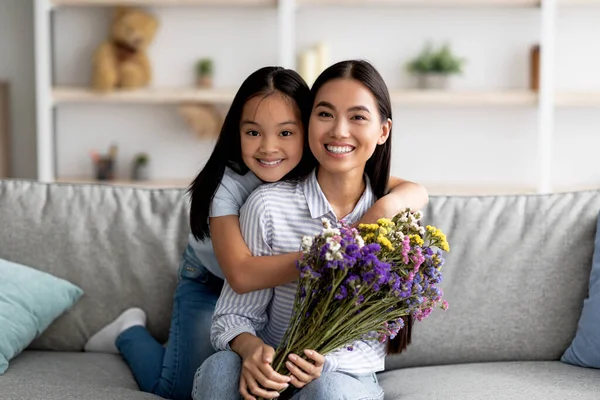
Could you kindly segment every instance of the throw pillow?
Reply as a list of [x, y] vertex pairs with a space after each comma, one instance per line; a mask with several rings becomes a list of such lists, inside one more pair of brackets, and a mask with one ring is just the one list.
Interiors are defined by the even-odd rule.
[[65, 280], [56, 277], [52, 275], [26, 266], [0, 259], [0, 376], [7, 370], [9, 361], [24, 350], [35, 338], [46, 330], [52, 322], [77, 302], [83, 294], [82, 289]]
[[595, 242], [595, 247], [590, 277], [588, 298], [586, 298], [580, 318], [575, 338], [562, 356], [561, 361], [571, 364], [583, 367], [600, 368], [600, 215], [597, 222]]

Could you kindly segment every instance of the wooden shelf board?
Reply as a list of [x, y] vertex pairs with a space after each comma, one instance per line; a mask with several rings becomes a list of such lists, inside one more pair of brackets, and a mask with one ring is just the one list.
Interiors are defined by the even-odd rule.
[[599, 6], [600, 4], [600, 0], [558, 0], [557, 2], [560, 7], [567, 7], [592, 6]]
[[498, 106], [533, 106], [537, 105], [538, 99], [537, 93], [525, 90], [503, 91], [441, 91], [419, 90], [395, 90], [390, 92], [392, 101], [395, 105], [414, 106], [432, 105], [456, 107], [475, 107]]
[[409, 7], [434, 7], [438, 8], [443, 7], [453, 8], [480, 7], [538, 7], [540, 4], [540, 0], [297, 0], [298, 5], [303, 6], [386, 6]]
[[76, 177], [70, 178], [60, 178], [55, 181], [59, 183], [82, 184], [93, 184], [106, 185], [123, 186], [145, 188], [187, 188], [192, 181], [193, 177], [187, 180], [183, 179], [176, 179], [154, 180], [142, 181], [122, 180], [118, 179], [110, 181], [106, 180], [96, 180], [92, 178], [86, 178]]
[[[145, 89], [130, 91], [117, 91], [105, 94], [101, 94], [94, 92], [88, 88], [58, 87], [53, 90], [54, 104], [77, 103], [124, 103], [147, 104], [173, 104], [191, 102], [217, 104], [230, 104], [235, 94], [235, 90], [182, 88], [170, 89]], [[392, 102], [397, 105], [412, 106], [427, 106], [431, 105], [459, 107], [490, 106], [531, 106], [537, 104], [537, 94], [529, 91], [450, 91], [394, 90], [391, 94]]]
[[51, 0], [52, 6], [116, 6], [120, 5], [137, 6], [218, 6], [222, 7], [231, 6], [253, 6], [262, 7], [266, 6], [273, 7], [277, 6], [277, 0]]
[[600, 107], [600, 91], [590, 92], [560, 92], [556, 93], [555, 98], [555, 105], [558, 107]]
[[58, 87], [53, 90], [53, 98], [55, 104], [66, 103], [124, 103], [147, 104], [173, 104], [191, 102], [217, 104], [227, 104], [231, 102], [236, 91], [224, 89], [206, 89], [186, 88], [164, 89], [141, 89], [129, 91], [120, 90], [104, 94], [94, 92], [88, 88], [66, 87]]
[[[495, 7], [539, 7], [542, 0], [297, 0], [298, 6], [369, 6], [424, 7], [467, 8], [472, 7], [476, 8]], [[52, 6], [115, 6], [120, 5], [143, 6], [242, 6], [273, 7], [277, 6], [277, 0], [50, 0]], [[600, 5], [600, 0], [558, 0], [559, 6], [595, 6]]]

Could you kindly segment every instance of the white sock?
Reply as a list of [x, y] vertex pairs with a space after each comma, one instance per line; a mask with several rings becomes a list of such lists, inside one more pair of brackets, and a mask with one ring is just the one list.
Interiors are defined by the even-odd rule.
[[130, 308], [124, 312], [111, 323], [107, 325], [91, 337], [85, 345], [84, 350], [88, 352], [98, 352], [119, 354], [115, 341], [120, 334], [127, 329], [133, 326], [146, 326], [146, 313], [139, 308]]

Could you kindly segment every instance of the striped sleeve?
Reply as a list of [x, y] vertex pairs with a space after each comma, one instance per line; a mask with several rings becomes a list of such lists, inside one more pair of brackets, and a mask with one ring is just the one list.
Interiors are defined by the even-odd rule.
[[385, 370], [385, 358], [387, 350], [386, 343], [381, 343], [375, 340], [370, 341], [357, 341], [353, 343], [351, 351], [346, 348], [342, 348], [329, 353], [325, 357], [325, 362], [323, 368], [323, 372], [338, 372], [355, 375], [372, 373]]
[[[246, 332], [254, 335], [265, 327], [268, 322], [267, 308], [273, 295], [273, 289], [265, 289], [243, 294], [237, 294], [226, 281], [216, 305], [211, 332], [211, 341], [215, 350], [230, 350], [229, 343], [236, 337]], [[271, 224], [269, 220], [268, 210], [261, 190], [256, 190], [248, 199], [240, 211], [240, 223], [242, 234], [250, 250], [254, 256], [267, 256], [273, 253], [270, 244]]]

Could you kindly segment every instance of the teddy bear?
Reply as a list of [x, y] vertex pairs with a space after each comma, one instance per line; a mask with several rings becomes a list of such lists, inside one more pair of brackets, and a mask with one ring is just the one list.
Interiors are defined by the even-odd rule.
[[151, 66], [146, 52], [147, 48], [154, 38], [159, 25], [158, 20], [152, 15], [138, 8], [120, 6], [115, 9], [112, 21], [109, 37], [97, 49], [94, 55], [93, 68], [92, 89], [101, 92], [108, 92], [116, 88], [131, 89], [147, 86], [151, 79]]

